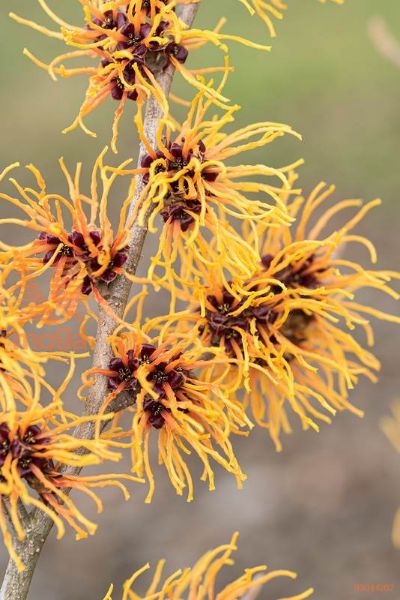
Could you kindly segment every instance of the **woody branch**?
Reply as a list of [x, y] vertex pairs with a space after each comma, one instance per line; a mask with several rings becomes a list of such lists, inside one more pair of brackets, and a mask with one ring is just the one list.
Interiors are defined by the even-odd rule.
[[[25, 571], [19, 572], [14, 562], [10, 559], [0, 592], [0, 600], [25, 600], [28, 595], [31, 582], [41, 551], [54, 523], [49, 517], [37, 510], [24, 517], [26, 534], [24, 541], [15, 540], [15, 546], [25, 566]], [[127, 278], [120, 276], [106, 289], [100, 291], [107, 294], [106, 298], [111, 311], [99, 310], [97, 332], [93, 358], [93, 367], [106, 368], [112, 355], [108, 339], [117, 324], [111, 315], [112, 310], [117, 317], [122, 317], [127, 303], [132, 283]], [[139, 263], [147, 231], [148, 212], [144, 221], [144, 225], [134, 224], [131, 230], [126, 270], [134, 275]], [[162, 109], [154, 97], [150, 97], [147, 102], [144, 123], [144, 131], [149, 142], [155, 147], [157, 130], [163, 114]], [[84, 411], [84, 415], [97, 415], [107, 393], [107, 379], [103, 376], [97, 375], [89, 392]], [[188, 27], [192, 24], [199, 7], [198, 2], [176, 8], [180, 18]], [[156, 78], [164, 94], [168, 97], [174, 74], [173, 66], [169, 66], [165, 71], [160, 73]], [[80, 439], [92, 439], [95, 429], [95, 422], [85, 422], [76, 429], [75, 436]], [[130, 210], [132, 211], [138, 202], [143, 188], [143, 182], [139, 175]], [[138, 166], [147, 152], [141, 143], [139, 151]], [[69, 468], [68, 473], [78, 474], [81, 468]]]

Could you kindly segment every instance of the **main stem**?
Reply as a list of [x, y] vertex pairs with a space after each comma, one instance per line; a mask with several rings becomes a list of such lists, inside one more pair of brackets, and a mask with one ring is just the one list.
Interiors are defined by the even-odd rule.
[[[15, 540], [16, 549], [26, 568], [20, 573], [10, 558], [0, 592], [0, 600], [26, 600], [32, 579], [41, 551], [54, 522], [39, 510], [35, 510], [24, 519], [26, 538], [22, 541]], [[93, 367], [106, 369], [112, 356], [108, 339], [117, 324], [110, 314], [101, 309], [99, 313], [96, 339], [93, 357]], [[120, 276], [107, 289], [107, 302], [114, 313], [121, 318], [127, 304], [132, 283], [126, 277]], [[131, 273], [135, 273], [140, 259], [147, 231], [147, 222], [150, 209], [142, 227], [135, 223], [131, 231], [126, 269]], [[156, 135], [163, 112], [156, 100], [152, 96], [147, 102], [144, 123], [145, 134], [150, 144], [156, 149]], [[107, 393], [107, 378], [98, 374], [89, 392], [85, 407], [85, 415], [97, 415]], [[178, 7], [177, 11], [183, 22], [191, 26], [200, 4], [194, 3]], [[166, 96], [169, 94], [175, 70], [171, 66], [157, 76], [157, 81]], [[74, 435], [81, 439], [91, 439], [94, 434], [94, 422], [89, 422], [80, 426]], [[130, 210], [134, 209], [138, 202], [143, 188], [142, 178], [138, 177], [135, 193], [132, 199]], [[141, 143], [139, 152], [138, 165], [140, 166], [142, 158], [148, 153]], [[81, 469], [68, 469], [68, 473], [78, 474]]]

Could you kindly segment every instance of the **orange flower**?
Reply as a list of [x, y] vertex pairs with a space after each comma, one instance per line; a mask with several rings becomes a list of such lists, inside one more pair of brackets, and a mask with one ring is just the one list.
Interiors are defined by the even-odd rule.
[[[22, 186], [13, 178], [9, 179], [19, 195], [0, 193], [1, 198], [24, 212], [25, 218], [0, 218], [0, 224], [11, 224], [30, 229], [36, 233], [36, 239], [26, 245], [18, 247], [0, 242], [4, 260], [9, 260], [21, 273], [21, 285], [49, 270], [53, 270], [46, 313], [41, 322], [58, 323], [69, 319], [75, 312], [78, 302], [93, 292], [100, 303], [103, 299], [97, 290], [97, 285], [108, 285], [120, 274], [127, 259], [128, 238], [130, 223], [126, 223], [126, 214], [130, 201], [130, 191], [121, 209], [120, 223], [115, 236], [107, 214], [107, 200], [116, 175], [106, 176], [103, 165], [104, 150], [95, 162], [92, 174], [90, 196], [85, 195], [80, 189], [81, 163], [78, 164], [74, 175], [70, 174], [61, 158], [60, 166], [68, 184], [69, 198], [56, 193], [49, 192], [42, 174], [31, 164], [27, 168], [33, 176], [37, 189]], [[49, 313], [51, 309], [59, 316], [55, 320]], [[102, 190], [97, 188], [100, 179]]]
[[[169, 120], [162, 120], [157, 136], [158, 148], [151, 148], [138, 120], [143, 143], [148, 150], [140, 169], [124, 169], [106, 168], [120, 175], [142, 175], [145, 186], [136, 209], [139, 226], [143, 224], [149, 215], [149, 232], [156, 233], [156, 218], [160, 216], [164, 222], [157, 254], [152, 259], [148, 275], [149, 279], [158, 284], [162, 283], [191, 285], [195, 279], [203, 277], [214, 268], [221, 273], [228, 268], [249, 277], [258, 256], [257, 243], [250, 244], [237, 235], [229, 221], [234, 218], [240, 222], [248, 221], [254, 229], [255, 224], [262, 221], [265, 227], [289, 223], [285, 204], [281, 201], [282, 187], [292, 194], [287, 178], [288, 167], [275, 168], [260, 164], [232, 164], [233, 158], [252, 150], [264, 147], [285, 135], [300, 137], [291, 127], [280, 123], [265, 122], [255, 123], [227, 134], [223, 129], [234, 120], [235, 107], [217, 115], [211, 112], [213, 104], [204, 92], [200, 92], [193, 100], [185, 122], [180, 127]], [[176, 266], [178, 259], [182, 262], [179, 272]]]
[[193, 481], [183, 456], [195, 452], [204, 466], [202, 480], [208, 480], [210, 489], [214, 489], [214, 475], [210, 462], [214, 461], [236, 477], [239, 486], [245, 478], [235, 457], [230, 438], [231, 434], [244, 434], [251, 425], [245, 416], [240, 404], [225, 397], [216, 386], [203, 381], [195, 374], [196, 370], [217, 360], [199, 348], [194, 348], [183, 338], [171, 333], [153, 338], [148, 335], [153, 325], [150, 320], [142, 327], [121, 333], [117, 331], [110, 339], [114, 355], [107, 369], [94, 369], [87, 372], [84, 387], [91, 386], [91, 374], [107, 376], [110, 393], [101, 409], [103, 413], [113, 400], [123, 392], [132, 396], [134, 406], [131, 432], [132, 471], [139, 476], [146, 474], [150, 488], [146, 502], [151, 501], [154, 491], [154, 479], [149, 459], [150, 435], [158, 434], [159, 462], [165, 466], [172, 484], [180, 496], [187, 486], [187, 498], [190, 502], [193, 497]]
[[[216, 589], [217, 585], [216, 580], [223, 566], [232, 566], [234, 562], [231, 557], [232, 553], [237, 550], [236, 544], [238, 536], [236, 532], [229, 543], [218, 547], [204, 554], [195, 564], [192, 568], [188, 567], [183, 570], [179, 570], [169, 576], [164, 583], [160, 584], [165, 561], [161, 560], [158, 564], [150, 586], [144, 595], [139, 596], [131, 589], [139, 576], [150, 568], [149, 563], [140, 569], [128, 580], [124, 584], [123, 589], [122, 600], [165, 600], [183, 600], [184, 598], [200, 600], [206, 597], [210, 600], [238, 600], [245, 597], [247, 593], [262, 588], [271, 581], [277, 578], [286, 577], [293, 580], [297, 578], [297, 574], [291, 571], [284, 570], [268, 571], [266, 566], [260, 566], [246, 569], [243, 575], [225, 586], [218, 593]], [[305, 600], [313, 594], [314, 590], [310, 588], [304, 592], [280, 600]], [[112, 600], [113, 585], [111, 586], [104, 600]]]
[[[365, 331], [368, 345], [373, 345], [373, 332], [367, 316], [372, 316], [398, 324], [400, 319], [358, 302], [353, 297], [361, 289], [374, 288], [398, 300], [399, 296], [388, 285], [389, 280], [400, 278], [397, 272], [367, 270], [356, 263], [340, 257], [337, 252], [351, 242], [360, 243], [370, 251], [372, 262], [376, 260], [375, 251], [370, 241], [353, 233], [353, 229], [368, 211], [380, 202], [375, 200], [364, 206], [337, 231], [321, 235], [331, 218], [340, 211], [361, 205], [359, 200], [346, 200], [328, 208], [312, 227], [308, 224], [316, 212], [330, 197], [334, 187], [326, 189], [321, 183], [306, 200], [298, 196], [288, 207], [289, 214], [298, 220], [294, 229], [285, 226], [267, 229], [264, 242], [261, 246], [259, 262], [254, 264], [253, 276], [246, 281], [234, 279], [224, 282], [210, 274], [206, 283], [206, 291], [199, 285], [195, 294], [186, 294], [192, 306], [183, 316], [178, 314], [172, 318], [183, 323], [197, 323], [193, 335], [200, 334], [200, 345], [217, 347], [225, 351], [227, 365], [231, 365], [230, 376], [225, 376], [221, 384], [227, 391], [233, 393], [244, 385], [246, 389], [245, 406], [250, 406], [256, 422], [269, 430], [278, 450], [281, 449], [280, 432], [291, 432], [288, 414], [289, 408], [299, 416], [304, 429], [311, 427], [318, 430], [317, 420], [330, 421], [330, 414], [346, 409], [362, 414], [349, 403], [348, 394], [362, 374], [374, 381], [379, 364], [375, 357], [364, 349], [352, 334], [357, 327]], [[253, 231], [245, 226], [244, 239], [250, 239]], [[207, 380], [215, 378], [215, 371], [208, 369]]]
[[[103, 507], [100, 500], [93, 490], [100, 487], [117, 486], [128, 500], [129, 494], [121, 480], [143, 481], [127, 475], [107, 475], [81, 476], [68, 473], [68, 467], [77, 468], [102, 463], [106, 460], [118, 460], [121, 456], [111, 449], [119, 444], [108, 439], [85, 440], [76, 438], [68, 432], [84, 422], [93, 421], [96, 417], [77, 417], [69, 413], [63, 413], [62, 420], [58, 414], [59, 408], [55, 403], [44, 408], [37, 404], [25, 412], [11, 411], [0, 411], [0, 526], [5, 544], [12, 558], [21, 571], [24, 567], [14, 548], [5, 513], [6, 511], [20, 540], [24, 539], [26, 534], [19, 512], [18, 502], [29, 508], [36, 507], [52, 519], [57, 529], [58, 539], [64, 535], [64, 520], [75, 530], [77, 540], [94, 534], [96, 526], [83, 515], [68, 495], [68, 490], [72, 488], [85, 494], [93, 500], [99, 513]], [[85, 451], [77, 454], [77, 450]]]
[[[164, 112], [168, 112], [167, 100], [155, 77], [171, 64], [188, 83], [203, 91], [217, 103], [225, 103], [227, 99], [210, 87], [205, 87], [198, 78], [199, 74], [224, 71], [224, 68], [187, 69], [184, 65], [190, 51], [210, 42], [225, 52], [228, 52], [224, 40], [237, 41], [256, 48], [270, 49], [239, 37], [220, 33], [224, 20], [219, 23], [214, 31], [187, 28], [175, 13], [176, 1], [152, 0], [122, 0], [108, 1], [80, 0], [84, 10], [85, 26], [81, 27], [68, 24], [57, 16], [47, 5], [45, 0], [39, 0], [40, 5], [49, 17], [60, 27], [60, 31], [53, 31], [11, 13], [13, 19], [46, 35], [60, 40], [77, 49], [58, 56], [48, 64], [43, 63], [28, 51], [23, 51], [36, 65], [47, 70], [53, 79], [58, 75], [68, 77], [78, 74], [85, 74], [90, 76], [86, 97], [77, 117], [65, 133], [79, 126], [89, 135], [96, 136], [84, 123], [85, 117], [93, 111], [107, 98], [111, 97], [119, 102], [114, 118], [112, 147], [115, 152], [119, 122], [127, 100], [137, 101], [139, 109], [151, 94], [156, 98]], [[96, 60], [96, 66], [77, 68], [65, 68], [61, 61], [85, 57]]]

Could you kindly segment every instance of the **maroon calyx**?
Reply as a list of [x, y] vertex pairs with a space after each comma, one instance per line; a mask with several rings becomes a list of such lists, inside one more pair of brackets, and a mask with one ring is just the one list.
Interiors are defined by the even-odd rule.
[[211, 295], [207, 296], [207, 299], [212, 308], [206, 310], [206, 315], [207, 323], [206, 327], [211, 335], [211, 344], [214, 346], [219, 346], [222, 340], [225, 345], [225, 351], [229, 354], [234, 354], [232, 343], [233, 339], [242, 350], [243, 343], [239, 329], [245, 331], [249, 331], [251, 321], [255, 319], [258, 324], [265, 324], [272, 321], [273, 317], [272, 306], [268, 304], [252, 307], [251, 306], [243, 310], [237, 315], [232, 314], [240, 309], [246, 299], [238, 300], [231, 293], [224, 289], [221, 303], [215, 296]]
[[40, 232], [37, 239], [45, 243], [49, 247], [46, 252], [42, 260], [43, 264], [47, 264], [53, 257], [56, 254], [52, 265], [56, 265], [63, 256], [69, 258], [73, 258], [74, 253], [72, 248], [68, 245], [64, 243], [61, 239], [54, 235], [46, 232]]
[[307, 313], [300, 309], [294, 309], [288, 316], [281, 328], [281, 332], [292, 344], [299, 345], [302, 343], [307, 341], [308, 337], [308, 330], [310, 325], [315, 319], [314, 315]]
[[[130, 57], [112, 58], [114, 60], [102, 59], [101, 64], [103, 68], [111, 64], [123, 65], [123, 77], [116, 77], [111, 81], [110, 94], [113, 99], [120, 101], [125, 94], [128, 99], [136, 101], [138, 97], [137, 90], [128, 88], [126, 84], [134, 87], [136, 78], [134, 66], [138, 68], [142, 77], [149, 81], [148, 70], [155, 74], [167, 68], [173, 57], [182, 64], [187, 60], [188, 50], [182, 45], [175, 42], [167, 33], [171, 23], [162, 20], [154, 32], [151, 23], [147, 21], [141, 24], [139, 30], [128, 19], [124, 12], [105, 11], [103, 19], [94, 18], [91, 22], [104, 29], [114, 29], [124, 38], [116, 44], [116, 51], [129, 51]], [[162, 39], [162, 41], [145, 42], [152, 31], [152, 37]], [[147, 7], [142, 4], [147, 16], [151, 11], [151, 3]], [[102, 32], [95, 41], [103, 40], [108, 36]]]
[[[301, 287], [311, 289], [315, 289], [319, 287], [318, 275], [323, 274], [326, 270], [322, 268], [311, 272], [309, 271], [316, 259], [316, 255], [310, 255], [297, 269], [289, 265], [280, 271], [274, 273], [274, 277], [283, 283], [286, 287], [291, 288]], [[275, 256], [267, 254], [261, 258], [261, 262], [265, 270], [269, 268]], [[277, 286], [275, 292], [279, 293], [283, 290]]]
[[33, 466], [37, 467], [46, 475], [54, 472], [54, 464], [52, 460], [42, 455], [46, 450], [45, 446], [51, 442], [50, 438], [43, 436], [41, 428], [37, 425], [29, 426], [23, 434], [20, 428], [12, 436], [9, 427], [5, 422], [0, 425], [0, 467], [3, 466], [7, 456], [11, 453], [12, 459], [17, 462], [17, 467], [19, 475], [30, 483], [30, 479], [35, 478], [32, 469]]
[[143, 410], [150, 415], [148, 417], [148, 422], [156, 429], [161, 429], [165, 423], [165, 419], [162, 413], [167, 411], [166, 407], [161, 403], [155, 400], [149, 396], [145, 396], [143, 404]]
[[109, 370], [114, 373], [108, 376], [108, 384], [110, 388], [114, 390], [122, 386], [122, 390], [128, 390], [136, 393], [140, 389], [140, 385], [135, 375], [136, 371], [139, 366], [140, 362], [138, 358], [135, 358], [133, 350], [128, 350], [126, 359], [122, 361], [122, 358], [116, 357], [112, 359], [109, 364]]
[[148, 375], [147, 380], [151, 382], [153, 389], [161, 399], [166, 396], [165, 385], [167, 384], [175, 391], [183, 386], [186, 380], [187, 372], [180, 369], [174, 369], [167, 371], [166, 369], [168, 365], [167, 363], [159, 363], [152, 372]]
[[160, 213], [165, 223], [171, 223], [179, 220], [181, 231], [183, 232], [187, 231], [192, 224], [194, 223], [195, 219], [194, 215], [201, 213], [201, 203], [197, 200], [182, 200], [176, 199], [166, 205], [164, 209]]
[[[90, 294], [96, 281], [100, 281], [108, 285], [117, 277], [118, 271], [126, 262], [128, 258], [128, 247], [126, 246], [116, 252], [107, 267], [99, 277], [93, 277], [92, 274], [99, 270], [101, 266], [97, 259], [92, 257], [90, 248], [88, 246], [82, 233], [74, 229], [68, 236], [68, 244], [63, 243], [59, 238], [51, 234], [45, 232], [41, 232], [38, 237], [39, 240], [46, 243], [47, 247], [50, 245], [52, 249], [47, 249], [42, 261], [45, 264], [50, 261], [56, 253], [52, 266], [57, 264], [63, 255], [68, 258], [65, 265], [64, 270], [66, 272], [72, 267], [80, 262], [84, 263], [88, 272], [83, 281], [81, 291], [85, 296]], [[100, 230], [91, 230], [89, 235], [94, 245], [101, 251], [102, 246], [102, 235]]]
[[[158, 150], [155, 152], [155, 156], [145, 155], [141, 162], [141, 167], [147, 170], [143, 177], [143, 182], [147, 185], [150, 175], [150, 168], [153, 162], [163, 160], [163, 165], [161, 162], [156, 166], [155, 173], [160, 172], [166, 172], [170, 175], [176, 174], [186, 168], [193, 157], [197, 158], [202, 164], [206, 159], [206, 147], [203, 141], [199, 139], [196, 149], [189, 148], [186, 152], [184, 146], [185, 139], [183, 138], [180, 143], [176, 142], [166, 144], [169, 152], [167, 157], [162, 151]], [[219, 176], [219, 172], [213, 167], [208, 168], [203, 168], [201, 173], [204, 180], [210, 183], [215, 182]], [[178, 193], [179, 189], [178, 181], [170, 185], [172, 191]], [[186, 175], [189, 177], [194, 174], [187, 170]]]
[[[154, 369], [148, 374], [147, 379], [152, 385], [152, 387], [158, 398], [154, 398], [147, 394], [145, 395], [143, 403], [143, 409], [146, 413], [150, 413], [148, 421], [154, 428], [159, 429], [163, 426], [165, 419], [162, 412], [170, 412], [168, 408], [164, 406], [162, 401], [166, 398], [166, 385], [170, 386], [172, 390], [176, 391], [182, 388], [190, 374], [189, 372], [181, 368], [168, 369], [168, 363], [163, 362], [154, 366]], [[134, 350], [129, 350], [124, 360], [120, 357], [116, 357], [111, 360], [109, 364], [109, 370], [113, 372], [108, 377], [108, 384], [110, 389], [131, 392], [136, 396], [142, 389], [140, 384], [136, 376], [136, 372], [141, 364], [152, 364], [152, 356], [157, 349], [156, 347], [150, 344], [143, 344], [138, 355], [135, 356]], [[172, 357], [170, 361], [175, 361], [179, 356]]]

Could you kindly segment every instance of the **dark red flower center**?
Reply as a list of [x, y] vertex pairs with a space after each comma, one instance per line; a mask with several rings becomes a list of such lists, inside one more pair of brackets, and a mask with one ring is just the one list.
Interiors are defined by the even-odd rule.
[[50, 443], [50, 438], [44, 436], [40, 427], [36, 425], [28, 427], [23, 433], [21, 429], [11, 435], [10, 429], [5, 422], [0, 425], [0, 469], [3, 466], [7, 456], [11, 454], [13, 460], [17, 462], [17, 466], [19, 474], [22, 478], [29, 480], [33, 477], [32, 466], [37, 466], [44, 474], [49, 473], [54, 471], [54, 465], [52, 460], [41, 455], [45, 450], [44, 446]]
[[[121, 10], [108, 10], [104, 12], [103, 18], [92, 18], [92, 23], [107, 30], [116, 30], [125, 38], [118, 42], [115, 47], [116, 51], [129, 51], [130, 57], [122, 56], [111, 60], [103, 59], [100, 64], [104, 67], [112, 64], [116, 67], [123, 64], [124, 78], [115, 77], [110, 88], [110, 95], [116, 100], [120, 101], [125, 93], [128, 99], [136, 101], [138, 96], [137, 90], [127, 86], [134, 86], [136, 78], [134, 66], [138, 67], [142, 77], [149, 81], [147, 70], [149, 70], [154, 74], [167, 68], [173, 57], [181, 63], [186, 61], [189, 52], [182, 44], [177, 44], [171, 36], [166, 33], [170, 25], [168, 21], [161, 21], [156, 30], [152, 33], [152, 37], [164, 39], [162, 42], [154, 41], [150, 43], [144, 43], [152, 30], [152, 24], [149, 19], [151, 12], [151, 3], [143, 1], [142, 5], [144, 21], [138, 30], [129, 20], [126, 13]], [[106, 33], [100, 33], [95, 39], [95, 43], [107, 38]], [[99, 50], [104, 50], [103, 46], [99, 45]], [[88, 30], [95, 29], [89, 25]]]
[[[166, 398], [166, 390], [165, 386], [168, 385], [175, 391], [182, 388], [190, 375], [189, 371], [179, 367], [168, 370], [168, 363], [163, 362], [155, 365], [154, 369], [148, 374], [147, 379], [152, 384], [152, 388], [158, 397], [158, 401], [146, 394], [144, 401], [144, 411], [150, 413], [149, 422], [156, 428], [161, 428], [165, 420], [161, 413], [169, 410], [161, 403], [162, 399]], [[109, 387], [114, 390], [127, 391], [136, 395], [141, 391], [141, 386], [136, 376], [136, 372], [141, 364], [152, 364], [152, 356], [156, 350], [156, 347], [150, 344], [143, 344], [137, 356], [133, 350], [129, 350], [125, 358], [115, 357], [110, 361], [109, 370], [113, 372], [108, 377]], [[175, 356], [172, 360], [176, 360], [179, 356]]]
[[[303, 261], [299, 267], [294, 268], [293, 266], [289, 265], [280, 271], [274, 273], [274, 277], [283, 283], [287, 287], [301, 287], [311, 289], [317, 288], [320, 284], [319, 283], [318, 276], [322, 275], [327, 270], [323, 268], [310, 270], [317, 259], [316, 255], [313, 254]], [[261, 262], [264, 267], [268, 269], [272, 262], [274, 257], [270, 253], [262, 257]]]
[[[46, 264], [56, 255], [51, 266], [56, 266], [62, 257], [67, 257], [63, 274], [67, 275], [78, 262], [83, 262], [88, 273], [82, 284], [81, 291], [84, 295], [90, 295], [95, 279], [109, 285], [117, 277], [118, 269], [124, 265], [128, 257], [127, 253], [128, 247], [124, 247], [116, 252], [105, 270], [97, 277], [92, 275], [102, 267], [96, 257], [92, 257], [92, 252], [87, 243], [83, 234], [77, 230], [73, 230], [68, 236], [68, 244], [64, 243], [58, 238], [52, 234], [41, 232], [38, 237], [39, 240], [46, 243], [47, 249], [43, 258], [43, 263]], [[102, 249], [102, 233], [98, 230], [88, 232], [93, 244], [100, 250]]]
[[[211, 306], [206, 312], [207, 324], [203, 327], [201, 332], [208, 331], [212, 345], [219, 346], [223, 343], [228, 354], [234, 355], [233, 341], [243, 351], [243, 344], [241, 332], [250, 332], [250, 323], [255, 320], [257, 327], [262, 326], [267, 329], [276, 321], [277, 314], [274, 310], [275, 303], [273, 296], [266, 303], [254, 307], [250, 306], [241, 311], [241, 307], [245, 304], [246, 298], [237, 299], [226, 290], [224, 290], [221, 301], [215, 296], [210, 295], [206, 298]], [[324, 274], [325, 268], [309, 271], [316, 259], [313, 254], [298, 267], [294, 269], [290, 265], [274, 274], [274, 278], [278, 279], [287, 287], [295, 288], [299, 287], [311, 289], [317, 288], [320, 284], [317, 275]], [[295, 344], [301, 344], [307, 340], [307, 332], [310, 324], [314, 321], [315, 317], [299, 309], [294, 309], [289, 315], [281, 328], [281, 333], [290, 341]], [[262, 257], [261, 262], [265, 269], [269, 269], [274, 257], [268, 254]], [[271, 288], [273, 294], [280, 294], [282, 290], [281, 286], [276, 285]], [[271, 343], [276, 343], [275, 335], [271, 334]]]

